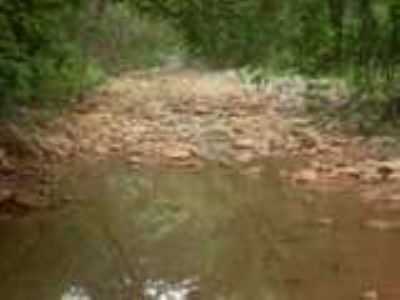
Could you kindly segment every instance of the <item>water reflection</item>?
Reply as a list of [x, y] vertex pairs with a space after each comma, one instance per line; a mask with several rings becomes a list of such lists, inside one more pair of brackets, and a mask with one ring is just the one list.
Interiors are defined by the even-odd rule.
[[61, 297], [61, 300], [92, 300], [85, 288], [76, 285], [72, 285], [74, 286], [71, 286], [65, 291]]
[[[265, 170], [258, 178], [242, 176], [237, 171], [211, 167], [197, 174], [177, 172], [132, 172], [123, 167], [97, 166], [92, 168], [84, 166], [82, 173], [70, 173], [62, 186], [75, 201], [61, 210], [38, 214], [26, 219], [0, 223], [0, 298], [10, 300], [138, 300], [191, 300], [195, 299], [240, 300], [256, 299], [265, 300], [317, 300], [358, 299], [365, 290], [374, 290], [381, 286], [391, 288], [389, 295], [398, 294], [392, 287], [400, 286], [400, 262], [397, 258], [400, 251], [400, 240], [395, 233], [369, 231], [359, 227], [365, 216], [354, 195], [311, 194], [293, 190], [279, 180], [277, 166], [265, 165]], [[381, 300], [396, 300], [400, 298], [386, 298], [379, 293]], [[327, 216], [336, 222], [320, 222]], [[78, 283], [71, 286], [60, 294], [68, 283]], [[314, 201], [303, 201], [310, 198]]]
[[197, 280], [195, 279], [186, 279], [180, 282], [175, 283], [171, 283], [164, 281], [166, 280], [146, 280], [144, 288], [144, 295], [146, 300], [188, 300], [190, 295], [198, 291]]

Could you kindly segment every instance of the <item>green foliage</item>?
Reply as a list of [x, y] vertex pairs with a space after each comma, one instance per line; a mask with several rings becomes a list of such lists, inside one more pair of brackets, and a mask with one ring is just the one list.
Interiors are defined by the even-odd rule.
[[0, 0], [0, 24], [2, 31], [0, 42], [0, 114], [5, 115], [9, 114], [12, 107], [24, 105], [49, 106], [60, 106], [66, 101], [73, 99], [87, 89], [97, 84], [106, 78], [107, 74], [119, 72], [126, 69], [159, 65], [167, 54], [173, 51], [178, 41], [177, 35], [164, 23], [140, 17], [124, 2], [96, 0], [90, 2], [77, 0], [72, 1], [52, 0]]
[[67, 96], [76, 83], [77, 79], [72, 79], [70, 75], [78, 68], [78, 63], [71, 61], [76, 51], [66, 39], [63, 30], [63, 23], [59, 21], [68, 18], [73, 10], [79, 7], [79, 1], [71, 1], [67, 3], [63, 1], [4, 1], [0, 1], [0, 22], [3, 30], [3, 34], [0, 44], [0, 95], [2, 107], [20, 103], [25, 104], [30, 103], [37, 104], [42, 103], [45, 97], [52, 98], [60, 95]]
[[[151, 67], [160, 65], [163, 61], [164, 57], [173, 54], [179, 44], [179, 38], [169, 25], [164, 22], [152, 19], [146, 16], [140, 16], [129, 8], [125, 3], [118, 3], [108, 7], [103, 13], [100, 19], [86, 23], [85, 34], [80, 34], [80, 44], [83, 45], [87, 56], [92, 58], [108, 72], [114, 73], [133, 68]], [[88, 18], [84, 13], [81, 18]], [[84, 19], [80, 23], [85, 24]]]
[[228, 0], [219, 1], [213, 0], [187, 1], [168, 0], [170, 1], [146, 1], [132, 2], [135, 7], [141, 12], [157, 16], [169, 20], [174, 27], [182, 33], [186, 46], [191, 54], [205, 58], [211, 63], [217, 65], [242, 65], [251, 61], [260, 61], [265, 53], [267, 40], [265, 34], [268, 23], [264, 21], [259, 21], [265, 16], [263, 13], [263, 1], [255, 0], [242, 1]]
[[[280, 4], [268, 20], [266, 35], [270, 42], [265, 49], [266, 58], [263, 64], [254, 66], [249, 62], [250, 67], [260, 74], [259, 68], [264, 69], [261, 73], [267, 76], [273, 71], [277, 72], [288, 71], [302, 74], [308, 77], [331, 76], [343, 78], [349, 82], [352, 89], [352, 95], [349, 103], [344, 111], [340, 110], [342, 117], [357, 119], [362, 128], [376, 128], [384, 122], [391, 122], [397, 124], [400, 112], [400, 92], [398, 88], [400, 81], [400, 4], [396, 1], [351, 0], [353, 1], [335, 0], [318, 1], [314, 0], [290, 0]], [[259, 74], [254, 81], [260, 82]]]
[[286, 1], [270, 0], [95, 0], [91, 1], [33, 0], [0, 0], [0, 25], [2, 29], [2, 37], [0, 41], [0, 99], [3, 106], [18, 103], [28, 104], [62, 103], [58, 100], [70, 99], [104, 79], [107, 75], [133, 68], [157, 66], [169, 55], [185, 49], [193, 56], [200, 57], [213, 66], [246, 66], [257, 71], [254, 79], [262, 82], [264, 77], [272, 71], [299, 73], [314, 77], [328, 75], [350, 78], [354, 88], [355, 109], [370, 114], [378, 112], [381, 120], [395, 120], [400, 112], [400, 98], [398, 89], [400, 56], [400, 5], [397, 0], [290, 0]]

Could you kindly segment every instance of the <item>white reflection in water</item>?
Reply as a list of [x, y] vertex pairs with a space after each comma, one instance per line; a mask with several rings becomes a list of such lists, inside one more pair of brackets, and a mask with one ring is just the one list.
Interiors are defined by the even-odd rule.
[[148, 280], [145, 282], [144, 293], [146, 300], [187, 300], [190, 294], [198, 290], [198, 287], [196, 286], [197, 280], [195, 279], [186, 279], [180, 282], [171, 284], [163, 280]]
[[75, 286], [71, 286], [65, 291], [61, 297], [61, 300], [91, 300], [91, 298], [88, 293], [83, 287]]

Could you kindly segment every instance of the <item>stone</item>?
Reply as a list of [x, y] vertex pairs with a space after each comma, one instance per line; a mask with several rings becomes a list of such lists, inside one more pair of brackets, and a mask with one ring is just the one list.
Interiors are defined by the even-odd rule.
[[340, 175], [354, 178], [359, 179], [361, 176], [361, 172], [358, 168], [349, 166], [345, 167], [338, 169], [338, 174], [340, 174]]
[[192, 159], [181, 160], [174, 163], [174, 166], [181, 167], [179, 168], [189, 169], [192, 171], [197, 171], [201, 170], [203, 166], [203, 162], [197, 159], [194, 159], [190, 158]]
[[256, 143], [255, 142], [253, 139], [247, 138], [242, 138], [234, 141], [233, 146], [234, 148], [239, 149], [249, 149], [254, 148]]
[[19, 195], [13, 199], [14, 203], [22, 207], [29, 209], [39, 209], [48, 208], [50, 205], [50, 201], [49, 203], [48, 197], [40, 197], [24, 193], [20, 195]]
[[332, 170], [332, 166], [329, 165], [329, 164], [316, 160], [311, 163], [312, 170], [313, 169], [319, 172], [331, 172]]
[[127, 162], [130, 164], [137, 164], [141, 163], [142, 159], [138, 156], [131, 155], [133, 156], [128, 157]]
[[23, 131], [20, 127], [12, 123], [8, 123], [0, 127], [1, 147], [3, 149], [7, 152], [13, 153], [15, 155], [23, 157], [31, 157], [36, 158], [41, 157], [41, 151], [34, 142], [32, 136]]
[[400, 203], [398, 202], [386, 202], [380, 203], [378, 202], [375, 208], [376, 211], [381, 212], [379, 211], [388, 212], [396, 212], [396, 213], [400, 212]]
[[396, 231], [400, 230], [400, 221], [392, 221], [380, 219], [370, 219], [372, 220], [367, 220], [363, 225], [365, 228], [377, 230], [382, 231]]
[[363, 292], [361, 295], [360, 299], [363, 300], [378, 300], [379, 298], [378, 292], [375, 290], [370, 290]]
[[364, 174], [363, 174], [361, 178], [361, 182], [368, 184], [374, 184], [378, 183], [382, 181], [382, 176], [380, 174], [373, 172], [368, 172]]
[[392, 169], [394, 169], [396, 171], [400, 171], [400, 158], [394, 158], [390, 160], [389, 159], [388, 163]]
[[292, 178], [297, 183], [306, 183], [310, 182], [315, 181], [318, 179], [318, 174], [315, 170], [311, 169], [304, 169], [306, 170], [302, 170], [294, 174]]
[[389, 195], [386, 199], [387, 202], [391, 202], [400, 203], [400, 194], [391, 194], [393, 195]]
[[312, 197], [307, 197], [303, 199], [302, 202], [306, 205], [311, 205], [315, 203], [315, 199]]
[[317, 224], [324, 227], [329, 227], [333, 225], [334, 223], [334, 219], [329, 217], [325, 217], [321, 218], [317, 220]]
[[16, 193], [14, 191], [7, 189], [5, 189], [0, 191], [0, 204], [2, 204], [6, 202], [14, 200], [16, 196]]
[[192, 156], [191, 151], [187, 149], [172, 148], [168, 149], [168, 148], [163, 151], [163, 155], [167, 158], [177, 160], [182, 160], [190, 158]]
[[244, 171], [243, 169], [243, 173], [244, 175], [253, 176], [258, 176], [262, 173], [263, 169], [263, 167], [261, 166], [252, 166], [248, 168], [247, 167]]
[[391, 161], [377, 162], [375, 163], [378, 173], [382, 174], [384, 177], [385, 175], [387, 176], [397, 171], [400, 171], [400, 160], [393, 160]]
[[0, 215], [0, 222], [4, 222], [13, 220], [14, 218], [14, 216], [10, 213], [5, 213], [1, 212]]
[[6, 157], [6, 150], [4, 148], [0, 147], [0, 161], [4, 160]]
[[400, 181], [400, 172], [397, 171], [388, 175], [387, 180], [392, 181], [392, 182], [395, 181]]
[[373, 189], [369, 188], [364, 191], [361, 192], [361, 202], [364, 204], [371, 204], [376, 202], [383, 197], [383, 192], [381, 188], [377, 186]]
[[255, 158], [253, 153], [249, 151], [244, 151], [246, 152], [240, 152], [235, 154], [234, 157], [235, 160], [240, 163], [249, 163], [255, 159], [253, 158]]
[[194, 110], [194, 113], [197, 115], [202, 115], [210, 113], [210, 107], [204, 104], [200, 104], [202, 105], [197, 105]]
[[0, 164], [0, 173], [5, 174], [10, 174], [15, 173], [17, 169], [15, 165], [8, 160], [7, 159], [3, 159]]
[[95, 148], [95, 152], [100, 155], [105, 155], [109, 154], [109, 149], [106, 147], [102, 145], [97, 145]]
[[124, 147], [123, 146], [122, 144], [113, 143], [115, 144], [111, 144], [109, 149], [110, 149], [111, 152], [117, 152], [122, 151], [120, 150]]

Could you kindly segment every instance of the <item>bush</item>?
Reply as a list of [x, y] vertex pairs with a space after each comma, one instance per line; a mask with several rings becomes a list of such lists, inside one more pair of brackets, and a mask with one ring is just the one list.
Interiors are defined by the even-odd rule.
[[92, 18], [85, 22], [87, 18], [86, 12], [81, 15], [81, 23], [84, 27], [80, 27], [79, 43], [83, 48], [88, 58], [92, 59], [96, 63], [110, 73], [114, 73], [134, 68], [144, 68], [157, 66], [165, 62], [165, 57], [173, 54], [179, 51], [180, 42], [178, 34], [174, 31], [168, 23], [149, 17], [140, 15], [136, 12], [126, 3], [123, 2], [107, 6], [99, 19]]
[[26, 0], [22, 1], [0, 1], [0, 24], [5, 36], [0, 42], [0, 116], [7, 117], [17, 107], [24, 105], [43, 107], [59, 107], [88, 89], [103, 81], [107, 76], [132, 68], [142, 68], [160, 65], [167, 56], [177, 51], [179, 44], [179, 36], [164, 22], [152, 20], [139, 15], [125, 2], [117, 3], [105, 2], [106, 6], [100, 17], [93, 3], [101, 3], [97, 1], [89, 3], [77, 0], [73, 1], [49, 0]]

